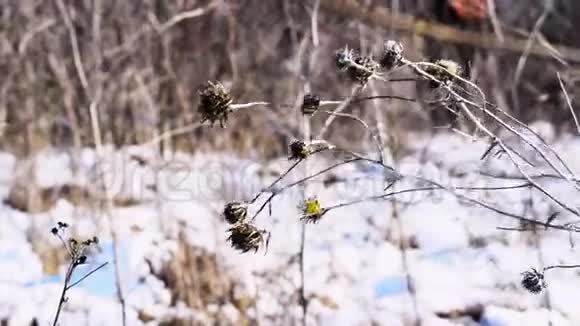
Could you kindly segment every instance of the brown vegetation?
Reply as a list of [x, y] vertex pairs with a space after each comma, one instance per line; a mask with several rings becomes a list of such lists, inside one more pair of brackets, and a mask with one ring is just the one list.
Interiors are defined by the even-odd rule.
[[[169, 2], [158, 0], [132, 1], [64, 1], [12, 0], [0, 5], [0, 115], [6, 123], [1, 148], [25, 155], [50, 145], [58, 147], [93, 145], [88, 107], [92, 103], [97, 105], [105, 140], [116, 145], [143, 143], [168, 130], [187, 126], [200, 120], [197, 111], [197, 90], [208, 80], [222, 81], [238, 103], [256, 100], [266, 100], [275, 104], [273, 109], [243, 113], [225, 130], [218, 128], [197, 128], [161, 145], [188, 151], [208, 149], [231, 150], [249, 155], [271, 156], [281, 154], [290, 138], [297, 133], [293, 108], [302, 95], [299, 79], [304, 77], [304, 71], [310, 71], [313, 89], [324, 99], [339, 99], [348, 87], [331, 68], [332, 58], [328, 54], [348, 43], [367, 52], [388, 34], [389, 26], [399, 30], [407, 54], [413, 57], [448, 57], [468, 66], [474, 79], [498, 101], [526, 120], [545, 118], [560, 122], [569, 120], [554, 72], [564, 68], [566, 80], [573, 95], [578, 73], [552, 58], [527, 58], [525, 67], [516, 79], [512, 78], [522, 53], [505, 53], [466, 45], [441, 46], [415, 36], [437, 37], [395, 23], [417, 15], [455, 25], [456, 34], [483, 31], [487, 37], [495, 37], [495, 32], [486, 21], [475, 26], [445, 18], [437, 12], [438, 1], [410, 1], [401, 3], [400, 11], [391, 16], [393, 23], [374, 27], [375, 20], [365, 18], [364, 13], [380, 13], [387, 5], [379, 1], [370, 1], [357, 12], [341, 10], [340, 6], [352, 5], [353, 1], [322, 1], [319, 19], [320, 49], [315, 55], [316, 66], [306, 70], [305, 55], [311, 46], [306, 41], [310, 28], [308, 2], [258, 1], [231, 2], [182, 0]], [[543, 1], [534, 1], [518, 4], [503, 0], [496, 3], [504, 37], [519, 38], [521, 44], [526, 44], [528, 37], [522, 30], [530, 31], [542, 11]], [[546, 51], [546, 41], [562, 43], [570, 47], [580, 44], [573, 27], [576, 1], [559, 1], [554, 10], [553, 18], [548, 18], [542, 28], [546, 40], [533, 47], [531, 51]], [[391, 101], [387, 108], [399, 121], [393, 128], [422, 128], [430, 116]], [[365, 140], [360, 135], [349, 134], [347, 139], [339, 139], [343, 144]], [[398, 95], [415, 94], [411, 85], [397, 88]], [[360, 115], [368, 104], [353, 105], [352, 110]], [[436, 123], [450, 119], [435, 112]], [[524, 5], [529, 15], [514, 15]], [[391, 91], [388, 87], [376, 91], [382, 94]], [[339, 122], [336, 128], [349, 122]]]

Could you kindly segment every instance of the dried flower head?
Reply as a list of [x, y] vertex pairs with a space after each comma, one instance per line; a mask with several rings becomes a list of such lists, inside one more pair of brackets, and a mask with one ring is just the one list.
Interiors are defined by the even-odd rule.
[[324, 212], [319, 201], [316, 197], [310, 197], [303, 202], [299, 207], [302, 211], [302, 215], [301, 219], [307, 223], [317, 223], [321, 218]]
[[347, 74], [352, 81], [357, 82], [363, 85], [367, 83], [370, 78], [378, 71], [379, 65], [371, 56], [362, 56], [345, 47], [345, 48], [337, 52], [335, 56], [335, 65], [341, 70], [346, 70]]
[[460, 65], [454, 61], [442, 59], [435, 62], [435, 66], [428, 66], [424, 71], [436, 78], [439, 82], [431, 80], [429, 85], [433, 88], [437, 88], [441, 83], [448, 86], [453, 82], [454, 76], [452, 75], [461, 75], [462, 69]]
[[318, 95], [309, 93], [304, 95], [301, 110], [302, 114], [307, 115], [311, 115], [315, 113], [319, 108], [320, 104], [320, 99]]
[[290, 153], [289, 158], [290, 160], [294, 159], [298, 160], [299, 159], [304, 159], [308, 157], [311, 153], [311, 149], [310, 146], [303, 141], [299, 140], [295, 140], [297, 141], [293, 141], [289, 146], [289, 149]]
[[67, 237], [65, 233], [65, 229], [68, 228], [68, 224], [62, 222], [58, 222], [56, 226], [51, 229], [51, 233], [57, 237], [61, 242], [63, 246], [66, 250], [70, 257], [73, 265], [77, 265], [86, 263], [87, 258], [87, 254], [92, 246], [98, 244], [99, 240], [96, 236], [90, 238], [82, 241], [80, 241], [75, 238], [71, 237]]
[[247, 216], [247, 206], [240, 202], [231, 202], [226, 204], [224, 208], [223, 215], [227, 222], [231, 224], [235, 224], [244, 221]]
[[355, 63], [358, 65], [353, 65], [347, 70], [351, 80], [357, 82], [361, 84], [366, 84], [371, 77], [378, 71], [379, 65], [372, 57], [368, 56], [357, 56], [355, 59]]
[[227, 121], [230, 109], [229, 107], [233, 100], [223, 85], [219, 82], [215, 83], [208, 81], [206, 85], [199, 90], [200, 102], [198, 109], [202, 118], [202, 122], [208, 121], [213, 125], [215, 122], [219, 122], [220, 126], [223, 127]]
[[336, 52], [335, 57], [335, 63], [337, 68], [341, 70], [344, 70], [351, 66], [354, 63], [355, 55], [354, 51], [345, 46], [345, 48], [341, 50]]
[[95, 235], [93, 238], [87, 239], [82, 242], [82, 244], [88, 247], [94, 244], [98, 244], [98, 239]]
[[391, 40], [389, 40], [384, 43], [384, 50], [380, 59], [379, 63], [384, 69], [389, 70], [393, 69], [399, 65], [403, 57], [403, 47], [401, 43]]
[[87, 258], [87, 256], [86, 255], [82, 255], [80, 256], [76, 259], [75, 264], [80, 265], [80, 264], [84, 264], [86, 262]]
[[524, 288], [530, 292], [534, 294], [540, 293], [543, 289], [547, 287], [546, 280], [545, 282], [544, 274], [540, 272], [534, 268], [529, 270], [522, 273], [522, 278], [521, 283]]
[[258, 229], [253, 225], [249, 223], [243, 222], [235, 225], [227, 231], [231, 233], [227, 239], [230, 242], [233, 249], [239, 250], [244, 253], [254, 249], [255, 253], [264, 243], [264, 235], [267, 231]]

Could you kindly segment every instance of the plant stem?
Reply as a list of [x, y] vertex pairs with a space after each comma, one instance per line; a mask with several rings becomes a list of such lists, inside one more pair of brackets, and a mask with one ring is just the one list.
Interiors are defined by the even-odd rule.
[[59, 300], [59, 302], [55, 316], [53, 321], [52, 326], [56, 326], [63, 306], [63, 304], [66, 300], [66, 293], [69, 288], [68, 284], [69, 284], [73, 271], [76, 266], [73, 259], [69, 265], [66, 272], [63, 286]]

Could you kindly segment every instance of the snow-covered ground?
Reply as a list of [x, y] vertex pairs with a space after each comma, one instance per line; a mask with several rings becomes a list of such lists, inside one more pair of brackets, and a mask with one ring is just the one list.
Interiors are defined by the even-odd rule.
[[[302, 312], [298, 298], [301, 277], [297, 257], [301, 241], [301, 224], [298, 205], [303, 195], [298, 187], [274, 198], [271, 217], [267, 208], [256, 220], [256, 225], [270, 232], [269, 249], [241, 255], [226, 242], [228, 225], [220, 215], [226, 201], [248, 200], [292, 164], [284, 158], [267, 162], [255, 162], [223, 154], [175, 155], [162, 159], [145, 147], [129, 147], [119, 150], [108, 149], [106, 159], [98, 164], [95, 152], [87, 149], [73, 158], [68, 153], [46, 150], [27, 162], [17, 161], [11, 154], [0, 153], [0, 196], [6, 198], [17, 183], [34, 184], [41, 188], [70, 184], [94, 190], [103, 171], [113, 194], [128, 203], [113, 209], [113, 228], [118, 236], [119, 266], [129, 325], [155, 325], [180, 317], [208, 325], [217, 319], [220, 325], [238, 324], [242, 315], [263, 325], [292, 325], [300, 322]], [[580, 274], [572, 268], [547, 271], [548, 290], [534, 296], [520, 286], [521, 271], [544, 265], [580, 263], [580, 254], [573, 245], [579, 235], [540, 229], [537, 233], [500, 230], [496, 227], [521, 227], [518, 221], [466, 203], [443, 191], [399, 195], [396, 201], [367, 202], [330, 211], [316, 224], [307, 224], [305, 236], [305, 296], [309, 298], [308, 325], [410, 325], [418, 312], [424, 325], [550, 325], [580, 325], [580, 310], [576, 309], [580, 293]], [[57, 273], [49, 273], [39, 252], [43, 248], [59, 248], [59, 242], [49, 231], [58, 220], [69, 224], [71, 234], [80, 239], [96, 235], [100, 238], [99, 250], [89, 257], [89, 265], [78, 268], [77, 278], [106, 260], [111, 263], [68, 292], [60, 325], [120, 325], [120, 307], [117, 302], [110, 225], [101, 206], [94, 203], [74, 203], [60, 197], [49, 209], [31, 213], [18, 210], [5, 203], [0, 206], [0, 325], [51, 324], [57, 306], [67, 262], [62, 263]], [[479, 160], [487, 145], [453, 134], [410, 136], [409, 154], [396, 163], [401, 174], [418, 174], [447, 186], [470, 186], [487, 187], [519, 184], [523, 181], [482, 177], [478, 172], [515, 174], [515, 170], [503, 156]], [[180, 241], [217, 257], [219, 278], [228, 278], [232, 291], [228, 296], [252, 298], [250, 307], [242, 310], [239, 303], [216, 301], [194, 310], [175, 300], [158, 271], [179, 252]], [[323, 183], [323, 175], [307, 187], [308, 195], [317, 195], [324, 207], [382, 193], [384, 185], [379, 170], [357, 163], [339, 167], [331, 173], [341, 182]], [[544, 220], [559, 207], [539, 193], [525, 189], [461, 192], [514, 213]], [[564, 135], [553, 142], [557, 150], [575, 173], [580, 171], [580, 139]], [[574, 207], [580, 206], [578, 192], [563, 181], [541, 180], [542, 184]], [[307, 166], [313, 172], [332, 164], [328, 155], [316, 154]], [[404, 179], [394, 187], [396, 191], [417, 185]], [[298, 179], [305, 170], [298, 168], [283, 183]], [[562, 212], [555, 222], [573, 221], [569, 214]], [[250, 207], [250, 214], [260, 206], [265, 195]], [[405, 247], [406, 264], [398, 243], [402, 241]], [[414, 289], [417, 312], [408, 289]]]

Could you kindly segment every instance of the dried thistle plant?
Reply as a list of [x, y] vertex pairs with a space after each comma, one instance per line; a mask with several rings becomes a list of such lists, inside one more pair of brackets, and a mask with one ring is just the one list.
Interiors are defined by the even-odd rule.
[[289, 156], [289, 160], [299, 160], [307, 158], [312, 152], [310, 146], [303, 141], [299, 140], [297, 140], [292, 142], [289, 146], [290, 155]]
[[246, 219], [247, 215], [247, 205], [243, 203], [234, 201], [226, 204], [224, 208], [223, 215], [226, 221], [230, 224], [234, 224], [242, 222]]
[[303, 202], [299, 206], [300, 211], [301, 209], [302, 215], [301, 220], [307, 223], [317, 223], [321, 218], [324, 213], [324, 211], [321, 207], [320, 201], [315, 197], [310, 197]]
[[268, 233], [266, 230], [261, 230], [255, 227], [253, 224], [245, 222], [236, 224], [227, 231], [231, 234], [227, 239], [230, 243], [233, 248], [242, 252], [245, 253], [251, 250], [257, 252], [259, 248], [265, 245], [267, 248], [268, 241], [265, 241], [264, 235]]
[[380, 66], [386, 70], [390, 70], [400, 65], [401, 61], [403, 57], [403, 47], [401, 43], [391, 40], [389, 40], [384, 43], [384, 50], [381, 57], [379, 61]]
[[453, 75], [462, 75], [462, 69], [460, 65], [452, 60], [440, 59], [435, 62], [435, 65], [429, 66], [425, 69], [425, 72], [431, 75], [440, 82], [431, 80], [429, 84], [431, 88], [437, 88], [441, 84], [449, 86], [452, 84], [454, 77]]
[[541, 293], [543, 289], [547, 287], [547, 284], [543, 273], [539, 271], [532, 267], [531, 269], [522, 273], [522, 278], [521, 283], [524, 288], [530, 292], [534, 294]]
[[72, 283], [72, 275], [77, 267], [86, 263], [87, 261], [87, 255], [91, 248], [99, 243], [99, 239], [95, 236], [89, 239], [81, 241], [71, 237], [66, 238], [66, 231], [69, 226], [67, 223], [61, 222], [57, 222], [57, 225], [51, 229], [51, 233], [61, 241], [63, 248], [67, 251], [70, 261], [65, 274], [64, 283], [59, 302], [53, 323], [53, 326], [56, 326], [64, 303], [68, 300], [66, 295], [67, 291], [80, 283], [94, 273], [108, 264], [107, 262], [104, 263], [95, 268], [77, 280]]
[[371, 56], [362, 56], [351, 50], [346, 47], [335, 54], [335, 63], [338, 68], [346, 72], [351, 81], [360, 83], [362, 85], [367, 84], [371, 77], [377, 73], [380, 66]]
[[302, 104], [301, 109], [302, 114], [307, 115], [312, 115], [319, 109], [320, 103], [320, 98], [319, 96], [315, 94], [310, 93], [304, 95]]
[[223, 129], [227, 121], [230, 110], [230, 105], [232, 104], [233, 100], [224, 86], [220, 82], [213, 83], [209, 80], [206, 85], [199, 90], [200, 101], [198, 110], [202, 118], [202, 122], [209, 121], [212, 125], [218, 122]]
[[337, 68], [341, 70], [345, 70], [349, 67], [354, 63], [355, 56], [355, 52], [347, 47], [345, 47], [345, 48], [341, 50], [336, 52], [335, 57], [335, 63]]

